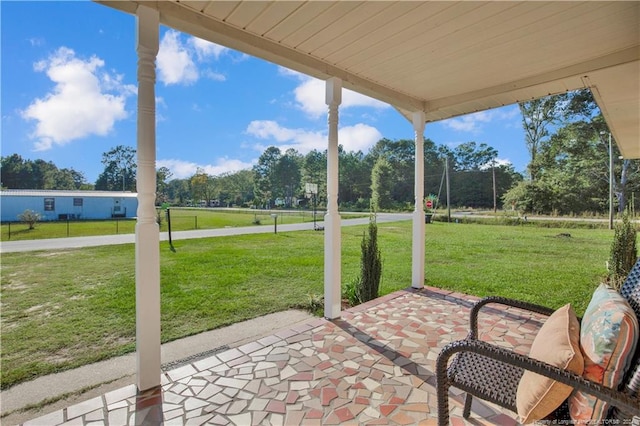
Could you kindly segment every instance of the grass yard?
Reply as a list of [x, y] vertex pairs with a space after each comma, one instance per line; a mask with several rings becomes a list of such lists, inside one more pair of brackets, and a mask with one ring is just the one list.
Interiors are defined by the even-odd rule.
[[[268, 226], [273, 226], [275, 220], [269, 215], [273, 212], [278, 214], [278, 224], [313, 222], [312, 212], [302, 210], [298, 211], [230, 210], [190, 208], [170, 208], [172, 231], [178, 231], [200, 229], [212, 229], [228, 227], [237, 227], [261, 225]], [[0, 237], [1, 241], [25, 240], [103, 235], [130, 234], [135, 232], [135, 219], [114, 219], [112, 220], [68, 221], [38, 222], [34, 230], [29, 230], [27, 224], [15, 223], [9, 224], [5, 223], [0, 226]], [[166, 214], [162, 212], [161, 231], [168, 231]], [[316, 215], [316, 221], [322, 221], [324, 212], [318, 211]], [[348, 217], [365, 217], [366, 213], [358, 215], [351, 215]]]
[[[133, 351], [135, 334], [134, 245], [123, 245], [51, 252], [7, 253], [2, 255], [2, 309], [1, 326], [2, 388], [43, 375]], [[172, 253], [166, 243], [161, 243], [162, 340], [167, 341], [269, 313], [309, 304], [312, 295], [321, 295], [323, 291], [323, 232], [300, 232], [236, 236], [232, 237], [175, 241], [176, 253]], [[564, 230], [513, 226], [492, 226], [436, 223], [426, 226], [426, 284], [481, 296], [493, 294], [519, 298], [555, 307], [572, 302], [579, 316], [583, 313], [592, 291], [605, 271], [605, 262], [613, 235], [612, 231], [579, 229]], [[379, 241], [383, 259], [382, 295], [411, 285], [411, 222], [379, 224]], [[358, 275], [361, 238], [366, 226], [343, 228], [343, 284]], [[568, 231], [571, 237], [559, 236]]]

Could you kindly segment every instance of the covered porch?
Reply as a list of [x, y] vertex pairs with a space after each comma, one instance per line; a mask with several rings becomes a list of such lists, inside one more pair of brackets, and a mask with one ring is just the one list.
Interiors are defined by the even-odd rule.
[[[442, 346], [452, 340], [463, 338], [468, 332], [468, 309], [477, 298], [427, 287], [399, 291], [342, 312], [342, 318], [332, 321], [318, 318], [283, 329], [252, 342], [211, 355], [189, 359], [172, 369], [162, 372], [162, 386], [140, 393], [133, 384], [27, 421], [23, 425], [116, 425], [153, 424], [199, 425], [203, 424], [234, 425], [427, 424], [435, 424], [437, 413], [435, 386], [435, 360]], [[483, 338], [526, 353], [540, 320], [514, 309], [509, 316], [489, 310], [481, 319]], [[505, 412], [488, 403], [475, 400], [470, 421], [462, 420], [463, 393], [454, 389], [450, 403], [453, 424], [517, 424], [514, 413]]]
[[327, 110], [327, 207], [324, 223], [324, 317], [336, 320], [341, 318], [341, 218], [338, 208], [339, 111], [344, 87], [392, 105], [411, 122], [415, 145], [414, 202], [412, 236], [412, 288], [421, 290], [426, 277], [424, 211], [424, 130], [427, 123], [573, 90], [590, 89], [624, 158], [640, 157], [640, 5], [636, 2], [368, 2], [192, 1], [184, 0], [149, 2], [97, 0], [102, 4], [137, 16], [138, 89], [137, 132], [137, 187], [139, 203], [136, 231], [136, 327], [138, 391], [145, 391], [161, 385], [160, 322], [160, 278], [159, 239], [155, 207], [156, 175], [156, 59], [159, 49], [160, 24], [214, 42], [324, 80]]
[[[138, 365], [137, 383], [28, 421], [25, 425], [92, 424], [327, 424], [435, 424], [436, 409], [434, 365], [438, 352], [447, 342], [465, 337], [468, 329], [468, 310], [474, 298], [425, 287], [423, 155], [416, 155], [413, 222], [412, 287], [343, 312], [340, 307], [341, 266], [340, 217], [338, 210], [338, 112], [343, 86], [391, 104], [412, 123], [416, 153], [422, 153], [425, 123], [577, 89], [591, 89], [625, 158], [640, 157], [639, 127], [640, 6], [635, 2], [502, 2], [248, 2], [186, 1], [146, 2], [104, 0], [99, 2], [138, 16], [138, 222], [136, 234], [137, 347]], [[328, 115], [328, 207], [325, 222], [325, 317], [205, 358], [190, 361], [175, 369], [161, 372], [159, 239], [155, 208], [155, 69], [160, 23], [325, 80]], [[514, 313], [504, 322], [490, 315], [482, 319], [486, 339], [525, 351], [540, 321]], [[476, 401], [470, 418], [473, 424], [516, 424], [513, 415]], [[454, 395], [452, 422], [462, 424], [462, 396]]]

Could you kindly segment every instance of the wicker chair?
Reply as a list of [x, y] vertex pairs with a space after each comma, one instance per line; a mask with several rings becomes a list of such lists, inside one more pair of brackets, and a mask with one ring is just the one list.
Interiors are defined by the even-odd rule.
[[[450, 385], [467, 392], [463, 412], [463, 418], [470, 418], [472, 395], [516, 412], [516, 391], [520, 380], [525, 370], [529, 370], [595, 396], [616, 408], [610, 411], [617, 419], [624, 418], [629, 425], [629, 419], [633, 419], [633, 424], [640, 424], [640, 348], [638, 343], [630, 369], [618, 390], [611, 389], [545, 363], [478, 339], [478, 315], [482, 307], [491, 304], [500, 304], [519, 308], [549, 316], [555, 311], [541, 306], [499, 297], [488, 297], [478, 302], [470, 311], [470, 332], [464, 340], [452, 342], [444, 347], [438, 357], [436, 365], [436, 372], [438, 408], [438, 425], [443, 426], [449, 424], [448, 394]], [[620, 291], [640, 319], [640, 258], [624, 283]], [[567, 419], [568, 411], [566, 403], [552, 415], [557, 419]]]

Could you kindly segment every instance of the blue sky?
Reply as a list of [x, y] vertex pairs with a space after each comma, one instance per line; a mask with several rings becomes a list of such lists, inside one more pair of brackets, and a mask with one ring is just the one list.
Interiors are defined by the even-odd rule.
[[[83, 173], [92, 184], [103, 170], [101, 154], [118, 145], [136, 146], [136, 85], [135, 18], [102, 5], [84, 1], [64, 2], [1, 2], [1, 154], [5, 156], [17, 153], [25, 158], [52, 161], [59, 167], [73, 168]], [[323, 82], [264, 61], [161, 26], [160, 34], [161, 44], [157, 62], [157, 166], [167, 166], [177, 178], [189, 177], [200, 167], [214, 175], [252, 167], [266, 146], [276, 145], [283, 150], [292, 147], [305, 154], [312, 149], [326, 149], [327, 129]], [[500, 160], [510, 161], [517, 171], [524, 171], [528, 160], [518, 107], [513, 105], [427, 125], [424, 134], [437, 144], [452, 147], [465, 142], [486, 143], [498, 150]], [[382, 137], [393, 139], [413, 139], [412, 125], [390, 105], [344, 90], [340, 109], [339, 142], [348, 150], [366, 151]]]

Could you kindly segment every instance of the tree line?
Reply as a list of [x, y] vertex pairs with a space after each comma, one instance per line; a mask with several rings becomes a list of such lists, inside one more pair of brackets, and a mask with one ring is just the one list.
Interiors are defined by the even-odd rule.
[[[514, 209], [526, 213], [559, 213], [606, 212], [608, 208], [609, 162], [609, 130], [589, 90], [583, 90], [530, 101], [519, 104], [527, 149], [530, 159], [525, 173], [517, 173], [511, 165], [499, 164], [497, 150], [486, 144], [472, 141], [450, 148], [425, 139], [423, 152], [425, 168], [424, 181], [425, 195], [432, 195], [440, 207], [446, 204], [445, 185], [449, 185], [451, 207], [494, 208]], [[283, 151], [272, 145], [264, 150], [253, 169], [214, 176], [199, 168], [190, 178], [174, 179], [169, 169], [164, 167], [157, 170], [157, 202], [181, 205], [279, 207], [296, 208], [310, 204], [310, 194], [305, 192], [306, 184], [315, 184], [319, 188], [314, 200], [321, 208], [326, 201], [326, 151], [314, 150], [304, 155], [293, 149]], [[343, 210], [369, 210], [373, 201], [377, 208], [384, 210], [412, 210], [414, 202], [414, 140], [393, 140], [382, 138], [366, 153], [339, 148], [339, 205]], [[93, 185], [87, 182], [83, 174], [73, 169], [59, 169], [51, 162], [26, 160], [15, 154], [1, 158], [1, 178], [3, 188], [20, 189], [88, 189], [122, 191], [135, 191], [136, 177], [135, 151], [132, 147], [118, 146], [102, 154], [103, 171]], [[613, 176], [616, 205], [621, 212], [640, 189], [640, 160], [620, 160], [617, 147], [612, 140], [614, 163]]]
[[[503, 196], [505, 204], [524, 212], [568, 214], [586, 212], [607, 212], [609, 204], [609, 179], [613, 179], [613, 192], [616, 209], [621, 213], [633, 201], [640, 190], [640, 160], [621, 159], [619, 150], [590, 91], [586, 89], [525, 102], [520, 104], [526, 144], [530, 159], [527, 171], [528, 178], [518, 183]], [[609, 168], [610, 160], [609, 147], [611, 141], [613, 169]]]

